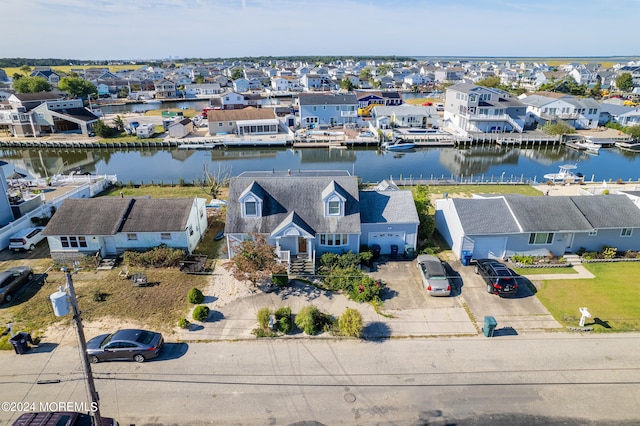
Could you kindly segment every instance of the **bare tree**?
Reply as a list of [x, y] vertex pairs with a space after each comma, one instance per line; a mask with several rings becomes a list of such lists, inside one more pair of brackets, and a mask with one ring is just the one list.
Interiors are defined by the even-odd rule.
[[264, 235], [260, 234], [252, 234], [252, 239], [241, 242], [234, 249], [235, 255], [229, 263], [225, 264], [225, 268], [230, 271], [235, 278], [240, 281], [249, 281], [256, 287], [259, 282], [268, 278], [275, 273], [283, 273], [287, 271], [282, 264], [278, 263], [278, 257], [274, 247], [268, 244]]

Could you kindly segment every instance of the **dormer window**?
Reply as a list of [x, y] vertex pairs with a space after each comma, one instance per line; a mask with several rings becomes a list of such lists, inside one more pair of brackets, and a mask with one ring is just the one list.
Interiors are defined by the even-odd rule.
[[336, 200], [332, 200], [328, 201], [328, 215], [333, 216], [341, 215], [340, 214], [340, 202], [337, 198]]
[[345, 216], [345, 210], [346, 198], [340, 193], [344, 191], [334, 180], [323, 190], [322, 196], [324, 207], [324, 216]]
[[257, 203], [255, 199], [250, 198], [244, 201], [244, 216], [253, 217], [257, 216]]

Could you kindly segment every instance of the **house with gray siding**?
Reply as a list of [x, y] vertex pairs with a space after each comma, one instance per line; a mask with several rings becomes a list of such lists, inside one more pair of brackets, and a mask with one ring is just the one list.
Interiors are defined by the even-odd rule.
[[42, 234], [47, 237], [51, 256], [54, 261], [67, 262], [80, 259], [85, 256], [95, 256], [97, 252], [103, 257], [114, 257], [128, 250], [143, 251], [161, 245], [184, 250], [191, 254], [207, 230], [206, 200], [202, 198], [180, 198], [170, 199], [100, 197], [96, 198], [67, 198], [52, 217]]
[[449, 198], [436, 201], [436, 228], [452, 248], [453, 252], [460, 258], [463, 251], [470, 251], [474, 258], [507, 258], [516, 254], [545, 256], [549, 254], [558, 255], [577, 251], [582, 248], [588, 251], [599, 251], [604, 246], [615, 247], [618, 251], [640, 250], [640, 210], [628, 196], [618, 195], [531, 197], [511, 195], [471, 199]]
[[354, 93], [340, 94], [313, 94], [301, 93], [298, 98], [300, 126], [306, 128], [313, 128], [321, 126], [325, 126], [342, 125], [346, 123], [355, 123], [357, 120], [357, 108], [358, 102], [357, 97]]
[[550, 92], [540, 92], [519, 99], [526, 105], [527, 116], [526, 125], [542, 125], [548, 121], [555, 122], [561, 120], [566, 122], [577, 129], [597, 129], [600, 116], [600, 104], [592, 98], [577, 98], [566, 94]]
[[468, 136], [474, 133], [485, 133], [522, 132], [525, 123], [526, 111], [526, 105], [516, 98], [505, 92], [497, 89], [478, 86], [465, 82], [446, 88], [444, 119], [444, 125], [464, 136]]
[[315, 270], [315, 259], [327, 252], [339, 253], [352, 251], [358, 254], [361, 244], [379, 244], [383, 254], [389, 253], [392, 244], [397, 244], [401, 252], [407, 244], [415, 247], [417, 242], [418, 217], [410, 191], [358, 191], [358, 178], [345, 171], [273, 171], [269, 172], [245, 172], [230, 181], [225, 231], [229, 256], [233, 257], [242, 241], [252, 238], [253, 233], [265, 235], [268, 243], [274, 247], [281, 262], [291, 265], [297, 265], [310, 273]]

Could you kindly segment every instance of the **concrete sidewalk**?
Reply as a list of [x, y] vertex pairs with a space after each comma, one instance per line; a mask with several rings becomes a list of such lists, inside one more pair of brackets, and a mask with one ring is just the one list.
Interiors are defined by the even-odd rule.
[[587, 279], [591, 279], [596, 277], [590, 272], [581, 264], [574, 264], [572, 268], [578, 273], [576, 274], [530, 274], [532, 275], [520, 274], [531, 281], [538, 280], [536, 281], [547, 280], [556, 280]]

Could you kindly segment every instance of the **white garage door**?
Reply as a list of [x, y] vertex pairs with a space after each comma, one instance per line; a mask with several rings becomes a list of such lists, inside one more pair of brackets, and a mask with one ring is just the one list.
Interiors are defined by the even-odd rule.
[[473, 256], [474, 259], [488, 258], [499, 259], [503, 258], [505, 253], [507, 238], [505, 237], [486, 237], [475, 239], [474, 243]]
[[390, 246], [393, 244], [397, 245], [400, 253], [404, 253], [405, 236], [405, 232], [370, 232], [368, 238], [368, 242], [369, 246], [376, 244], [380, 245], [382, 254], [390, 254]]

